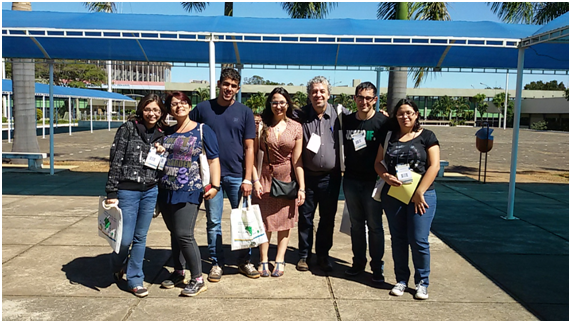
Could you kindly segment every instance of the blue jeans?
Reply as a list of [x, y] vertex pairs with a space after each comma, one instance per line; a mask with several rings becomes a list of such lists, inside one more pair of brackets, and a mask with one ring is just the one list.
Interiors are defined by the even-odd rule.
[[387, 217], [388, 222], [391, 235], [391, 242], [395, 271], [396, 281], [407, 283], [410, 277], [410, 270], [408, 266], [409, 253], [408, 251], [410, 246], [415, 273], [414, 278], [415, 285], [420, 284], [425, 286], [429, 286], [430, 262], [430, 252], [428, 238], [430, 232], [431, 224], [434, 218], [437, 204], [437, 198], [435, 190], [429, 190], [424, 193], [425, 200], [429, 207], [427, 208], [425, 213], [421, 215], [415, 212], [414, 205], [412, 201], [407, 205], [394, 198], [387, 195], [389, 185], [384, 186], [381, 197], [383, 208]]
[[113, 252], [111, 256], [111, 266], [112, 272], [119, 272], [126, 265], [127, 286], [131, 289], [137, 286], [143, 286], [144, 275], [143, 270], [143, 262], [146, 246], [146, 239], [156, 204], [158, 192], [158, 188], [156, 186], [151, 189], [144, 191], [119, 190], [117, 194], [119, 202], [119, 208], [121, 209], [123, 218], [123, 227], [121, 244], [120, 249], [118, 254]]
[[[210, 256], [213, 265], [217, 265], [222, 267], [225, 263], [225, 259], [222, 246], [222, 230], [221, 225], [223, 209], [223, 193], [226, 193], [232, 208], [233, 209], [237, 208], [242, 193], [240, 189], [242, 182], [242, 178], [226, 176], [221, 176], [221, 190], [212, 200], [205, 200], [205, 205], [207, 217], [207, 224], [208, 246]], [[238, 251], [238, 264], [244, 263], [250, 261], [251, 249], [243, 249]]]
[[336, 213], [341, 181], [341, 175], [337, 172], [316, 176], [305, 174], [306, 194], [306, 198], [304, 204], [299, 207], [298, 233], [299, 241], [299, 258], [309, 258], [313, 245], [313, 231], [314, 226], [313, 222], [316, 209], [319, 204], [319, 212], [320, 218], [316, 235], [315, 251], [318, 258], [327, 256], [333, 244], [333, 236], [335, 216]]
[[368, 228], [368, 242], [371, 270], [375, 273], [383, 273], [384, 264], [383, 260], [385, 244], [384, 237], [384, 231], [382, 221], [382, 204], [370, 197], [376, 181], [364, 181], [345, 177], [343, 180], [343, 186], [346, 204], [349, 212], [351, 225], [351, 239], [353, 255], [353, 266], [364, 269], [367, 263], [366, 253], [367, 249], [366, 232], [366, 225]]

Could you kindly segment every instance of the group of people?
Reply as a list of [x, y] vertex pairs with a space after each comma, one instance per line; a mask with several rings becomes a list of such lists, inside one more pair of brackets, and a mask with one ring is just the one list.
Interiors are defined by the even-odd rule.
[[[128, 288], [139, 298], [149, 294], [144, 286], [142, 266], [147, 233], [156, 203], [170, 232], [174, 272], [161, 284], [165, 289], [184, 284], [181, 295], [194, 297], [208, 288], [202, 277], [201, 255], [193, 234], [199, 205], [204, 201], [206, 211], [209, 255], [212, 265], [207, 279], [211, 282], [221, 281], [226, 263], [222, 246], [223, 192], [234, 210], [243, 196], [251, 196], [260, 208], [268, 242], [259, 246], [260, 261], [257, 267], [251, 262], [251, 249], [236, 250], [239, 272], [250, 278], [283, 276], [285, 272], [285, 257], [291, 230], [298, 223], [298, 271], [307, 271], [313, 266], [314, 216], [319, 206], [319, 220], [315, 236], [315, 262], [320, 269], [327, 272], [333, 270], [329, 252], [333, 244], [334, 221], [342, 182], [351, 226], [352, 266], [344, 272], [349, 276], [360, 275], [366, 269], [368, 244], [373, 283], [384, 283], [384, 235], [381, 213], [386, 213], [390, 231], [396, 283], [390, 293], [397, 296], [404, 295], [410, 276], [408, 262], [410, 245], [414, 267], [415, 299], [427, 299], [430, 269], [429, 230], [437, 206], [433, 183], [439, 168], [439, 144], [433, 132], [420, 127], [418, 106], [407, 98], [399, 101], [390, 116], [376, 111], [377, 89], [371, 82], [363, 82], [355, 89], [356, 113], [328, 103], [331, 87], [327, 79], [318, 75], [307, 83], [308, 104], [300, 109], [295, 108], [289, 93], [279, 86], [269, 94], [258, 127], [251, 109], [233, 99], [240, 88], [240, 74], [231, 67], [222, 70], [217, 86], [220, 90], [217, 98], [201, 102], [192, 109], [189, 98], [182, 92], [168, 93], [164, 105], [158, 96], [151, 94], [141, 99], [135, 116], [118, 129], [110, 154], [110, 168], [106, 190], [108, 203], [118, 202], [124, 216], [123, 237], [119, 253], [112, 253], [111, 264], [114, 279], [119, 283], [125, 275]], [[421, 176], [409, 204], [402, 202], [389, 195], [389, 188], [408, 184], [412, 172]], [[297, 196], [293, 199], [273, 197], [271, 189], [273, 179], [285, 182], [297, 181]], [[210, 170], [210, 185], [202, 185], [199, 155], [205, 151]], [[268, 253], [272, 232], [277, 232], [277, 252], [272, 266]], [[379, 180], [385, 182], [378, 201], [371, 196]], [[165, 123], [167, 113], [176, 120], [176, 125], [168, 127]], [[162, 159], [163, 168], [148, 160]], [[185, 265], [191, 273], [189, 282], [185, 277]]]

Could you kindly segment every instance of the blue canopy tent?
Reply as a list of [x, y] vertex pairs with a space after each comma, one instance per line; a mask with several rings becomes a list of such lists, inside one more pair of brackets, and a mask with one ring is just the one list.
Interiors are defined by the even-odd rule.
[[[559, 25], [546, 25], [542, 31], [538, 26], [507, 24], [490, 22], [369, 20], [339, 19], [315, 20], [295, 19], [182, 16], [90, 13], [31, 12], [3, 11], [2, 43], [4, 58], [127, 60], [194, 63], [209, 63], [211, 95], [215, 94], [215, 66], [217, 62], [252, 66], [265, 64], [307, 66], [317, 65], [338, 68], [350, 66], [372, 66], [454, 68], [475, 68], [518, 69], [517, 128], [514, 124], [514, 139], [518, 132], [523, 68], [568, 71], [569, 50], [563, 37], [559, 37], [564, 43], [530, 42], [531, 51], [523, 55], [525, 49], [523, 40], [558, 28], [560, 34], [568, 34], [568, 13], [557, 20]], [[512, 155], [512, 174], [515, 182], [517, 150]], [[508, 218], [513, 217], [513, 196], [510, 192], [508, 212]]]
[[[127, 96], [118, 93], [95, 90], [57, 86], [53, 86], [53, 97], [74, 98], [81, 98], [90, 99], [91, 120], [90, 121], [91, 132], [93, 132], [93, 124], [92, 99], [106, 99], [124, 102], [129, 101], [134, 102], [135, 100]], [[35, 95], [45, 97], [50, 95], [49, 84], [35, 83]], [[2, 94], [12, 95], [13, 91], [12, 84], [12, 80], [6, 79], [2, 79]], [[8, 134], [8, 138], [10, 141], [10, 123], [9, 121]], [[69, 125], [69, 131], [71, 135], [72, 126], [70, 120]], [[108, 126], [110, 129], [110, 120], [108, 120]], [[45, 138], [45, 129], [43, 129], [43, 134]], [[68, 117], [71, 119], [71, 112]], [[71, 100], [70, 102], [70, 111], [71, 109]]]

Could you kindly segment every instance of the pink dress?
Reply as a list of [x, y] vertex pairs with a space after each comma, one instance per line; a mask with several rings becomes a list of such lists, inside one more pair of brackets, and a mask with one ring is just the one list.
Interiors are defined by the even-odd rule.
[[[260, 180], [263, 190], [262, 198], [261, 200], [253, 195], [253, 204], [258, 204], [260, 208], [266, 231], [271, 232], [287, 230], [293, 228], [298, 220], [298, 208], [295, 200], [270, 197], [271, 179], [267, 154], [266, 143], [262, 139], [260, 145], [260, 149], [264, 151], [262, 170]], [[302, 127], [298, 122], [288, 119], [286, 120], [286, 128], [279, 137], [279, 141], [277, 138], [273, 128], [270, 128], [267, 139], [269, 147], [269, 157], [273, 167], [273, 175], [276, 179], [288, 182], [294, 179], [296, 179], [291, 160], [296, 139], [302, 139]]]

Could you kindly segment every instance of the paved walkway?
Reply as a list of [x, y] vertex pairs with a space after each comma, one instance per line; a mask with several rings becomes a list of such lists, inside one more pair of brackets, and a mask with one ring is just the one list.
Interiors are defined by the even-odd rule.
[[[350, 237], [338, 232], [343, 201], [339, 202], [332, 256], [335, 262], [334, 271], [328, 275], [317, 269], [304, 273], [296, 271], [297, 230], [293, 230], [286, 262], [286, 274], [281, 278], [262, 278], [251, 280], [239, 274], [235, 266], [227, 267], [221, 283], [208, 283], [208, 291], [192, 299], [177, 296], [181, 289], [162, 290], [159, 283], [168, 276], [167, 269], [171, 270], [168, 232], [161, 218], [153, 220], [148, 237], [145, 265], [145, 284], [151, 289], [148, 298], [140, 299], [114, 285], [107, 268], [110, 248], [97, 234], [96, 224], [98, 195], [102, 195], [107, 174], [65, 171], [53, 175], [12, 172], [5, 166], [2, 176], [2, 320], [220, 320], [257, 321], [316, 320], [325, 321], [348, 320], [485, 320], [569, 320], [568, 232], [569, 196], [568, 185], [527, 184], [517, 185], [515, 215], [521, 220], [507, 221], [499, 218], [505, 211], [507, 184], [479, 184], [472, 181], [439, 181], [436, 185], [438, 196], [438, 209], [431, 236], [432, 264], [430, 299], [425, 301], [413, 300], [413, 290], [401, 297], [390, 296], [389, 291], [395, 282], [388, 230], [385, 223], [386, 240], [385, 267], [387, 283], [373, 287], [371, 270], [354, 279], [345, 277], [343, 273], [351, 264]], [[204, 210], [200, 212], [196, 235], [203, 256], [207, 254]], [[223, 225], [224, 240], [229, 240], [229, 209], [226, 201]], [[210, 269], [209, 261], [203, 260], [204, 277]], [[258, 251], [253, 250], [253, 260], [258, 261]], [[270, 259], [275, 255], [275, 243], [270, 252]], [[231, 252], [226, 244], [227, 256]]]

